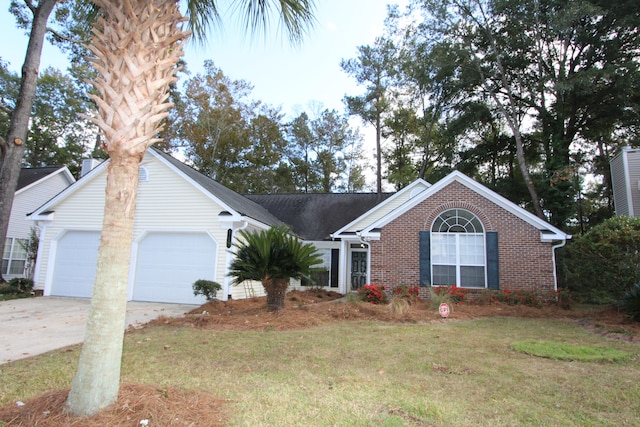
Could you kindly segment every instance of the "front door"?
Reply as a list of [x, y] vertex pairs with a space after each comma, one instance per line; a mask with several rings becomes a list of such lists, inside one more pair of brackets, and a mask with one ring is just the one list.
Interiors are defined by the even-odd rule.
[[367, 251], [351, 251], [351, 291], [356, 291], [362, 287], [366, 283], [367, 279]]

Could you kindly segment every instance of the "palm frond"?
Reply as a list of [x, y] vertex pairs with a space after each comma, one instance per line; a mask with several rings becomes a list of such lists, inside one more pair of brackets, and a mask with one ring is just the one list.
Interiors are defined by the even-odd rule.
[[192, 30], [195, 40], [203, 44], [206, 40], [207, 32], [212, 25], [220, 25], [221, 21], [220, 11], [218, 7], [218, 0], [187, 0], [186, 2], [188, 22], [189, 28]]

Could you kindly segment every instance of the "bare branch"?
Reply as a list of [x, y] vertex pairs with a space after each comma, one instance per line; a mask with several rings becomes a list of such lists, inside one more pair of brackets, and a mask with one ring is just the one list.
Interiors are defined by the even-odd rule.
[[52, 28], [48, 27], [47, 28], [47, 32], [51, 33], [58, 41], [66, 41], [71, 43], [82, 44], [81, 40], [70, 37], [64, 35]]
[[31, 11], [35, 16], [36, 10], [37, 12], [37, 7], [33, 5], [33, 4], [31, 0], [24, 0], [25, 5], [26, 5]]

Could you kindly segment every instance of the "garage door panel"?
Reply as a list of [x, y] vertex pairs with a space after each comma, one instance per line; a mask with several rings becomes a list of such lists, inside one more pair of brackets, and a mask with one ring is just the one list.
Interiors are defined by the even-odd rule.
[[199, 279], [213, 280], [215, 276], [216, 243], [207, 233], [178, 234], [174, 233], [149, 233], [139, 242], [134, 284], [133, 299], [140, 301], [171, 302], [176, 303], [199, 304], [205, 302], [204, 297], [197, 297], [193, 296], [192, 283]]
[[100, 232], [82, 231], [69, 231], [58, 240], [55, 258], [51, 291], [51, 295], [60, 296], [91, 298], [95, 279], [100, 236]]

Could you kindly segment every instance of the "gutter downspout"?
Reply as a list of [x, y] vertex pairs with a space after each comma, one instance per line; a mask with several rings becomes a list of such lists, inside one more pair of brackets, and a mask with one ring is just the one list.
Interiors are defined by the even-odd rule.
[[556, 249], [558, 249], [565, 246], [567, 241], [566, 237], [558, 244], [552, 246], [552, 259], [554, 275], [554, 291], [557, 292], [558, 290], [557, 276], [556, 255]]

